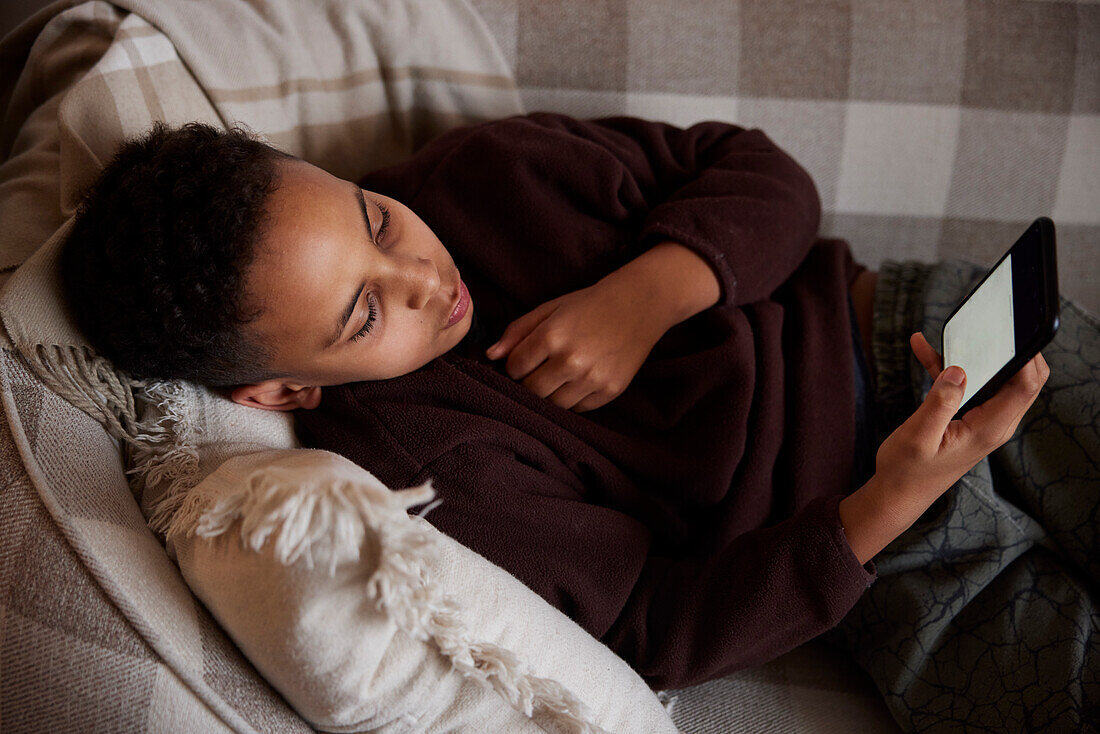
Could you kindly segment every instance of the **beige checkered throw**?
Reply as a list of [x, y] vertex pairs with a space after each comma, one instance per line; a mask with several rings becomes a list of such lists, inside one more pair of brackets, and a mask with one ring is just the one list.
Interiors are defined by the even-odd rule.
[[[0, 126], [0, 222], [1, 316], [5, 327], [0, 344], [0, 464], [0, 727], [5, 731], [309, 731], [308, 727], [253, 669], [189, 590], [141, 515], [122, 469], [143, 452], [167, 450], [155, 473], [171, 479], [190, 457], [172, 452], [175, 426], [149, 404], [149, 385], [129, 380], [95, 357], [71, 328], [50, 281], [17, 267], [29, 259], [51, 257], [81, 194], [122, 139], [144, 131], [155, 119], [175, 123], [196, 119], [223, 126], [241, 120], [282, 148], [347, 177], [407, 154], [449, 126], [518, 113], [519, 103], [508, 69], [477, 15], [462, 0], [303, 3], [287, 0], [250, 4], [221, 0], [190, 3], [121, 0], [56, 4], [6, 38], [0, 52], [0, 101], [6, 113]], [[171, 385], [159, 385], [151, 402], [172, 403]]]
[[[873, 266], [883, 259], [963, 257], [988, 265], [1035, 215], [1047, 214], [1057, 223], [1062, 291], [1095, 312], [1100, 308], [1100, 3], [967, 0], [773, 3], [764, 0], [664, 3], [641, 0], [472, 0], [504, 51], [526, 110], [547, 109], [583, 116], [627, 113], [680, 123], [715, 117], [762, 128], [806, 165], [817, 181], [825, 207], [824, 233], [849, 239], [859, 260]], [[90, 457], [118, 451], [91, 419], [47, 392], [8, 348], [0, 354], [6, 422], [0, 429], [0, 660], [0, 725], [4, 731], [295, 731], [307, 728], [253, 671], [191, 597], [159, 576], [170, 569], [134, 564], [147, 545], [142, 519], [124, 498], [125, 478]], [[162, 33], [179, 19], [179, 3], [88, 3], [22, 28], [0, 52], [0, 158], [0, 283], [61, 225], [93, 170], [71, 160], [104, 160], [134, 114], [141, 128], [156, 115], [172, 121], [191, 100], [170, 93], [175, 81], [193, 85], [227, 58], [235, 59], [234, 78], [205, 100], [208, 121], [243, 119], [289, 150], [312, 157], [340, 175], [388, 161], [371, 157], [414, 148], [438, 130], [423, 98], [451, 61], [343, 69], [333, 82], [308, 52], [292, 60], [310, 70], [287, 82], [236, 83], [254, 62], [245, 50], [262, 41], [206, 3], [185, 5], [193, 23], [219, 24], [235, 34], [229, 48], [213, 47], [216, 38], [175, 39]], [[890, 723], [851, 671], [823, 665], [804, 648], [771, 665], [680, 693], [673, 717], [688, 732], [849, 730], [888, 731]], [[361, 136], [320, 143], [342, 114], [356, 114], [351, 92], [377, 95], [383, 87], [405, 106], [393, 117], [363, 114]], [[457, 67], [463, 79], [507, 113], [507, 73]], [[80, 94], [117, 103], [118, 120], [73, 115], [56, 131], [59, 106], [79, 110]], [[282, 104], [312, 115], [304, 132], [263, 127], [264, 115]], [[292, 48], [309, 33], [284, 14], [267, 37]], [[71, 463], [83, 469], [56, 486], [47, 506], [34, 482]], [[7, 182], [44, 161], [67, 172], [63, 177], [35, 174], [15, 188]], [[387, 16], [385, 24], [360, 23], [355, 31], [371, 37], [413, 19]], [[64, 93], [101, 57], [108, 62], [79, 94]], [[166, 607], [144, 608], [131, 592], [136, 585], [169, 601]], [[123, 553], [100, 555], [105, 531], [128, 540]], [[26, 81], [18, 73], [32, 46], [38, 74]], [[349, 111], [329, 116], [330, 96], [347, 99]], [[455, 106], [451, 124], [482, 115]], [[407, 57], [420, 60], [438, 34]]]
[[823, 201], [822, 235], [848, 239], [857, 260], [873, 268], [884, 259], [964, 259], [989, 267], [1038, 215], [1050, 216], [1057, 225], [1061, 293], [1100, 314], [1100, 2], [860, 0], [856, 2], [743, 0], [597, 0], [564, 3], [529, 0], [473, 0], [493, 31], [515, 73], [526, 111], [544, 109], [585, 117], [625, 113], [685, 125], [708, 118], [761, 128], [811, 172]]

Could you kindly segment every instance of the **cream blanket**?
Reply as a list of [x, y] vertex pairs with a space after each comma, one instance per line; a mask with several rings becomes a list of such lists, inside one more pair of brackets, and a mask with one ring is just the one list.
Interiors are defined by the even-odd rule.
[[405, 156], [452, 125], [515, 114], [522, 109], [507, 65], [476, 13], [465, 2], [377, 0], [373, 2], [329, 2], [322, 12], [314, 2], [210, 0], [198, 3], [119, 0], [50, 6], [5, 38], [0, 53], [0, 108], [8, 108], [0, 127], [0, 215], [0, 270], [8, 272], [28, 258], [72, 213], [79, 197], [122, 139], [145, 130], [158, 118], [175, 124], [195, 119], [223, 125], [242, 121], [280, 147], [343, 177], [352, 177]]
[[[173, 482], [189, 472], [203, 474], [184, 417], [201, 413], [209, 425], [214, 411], [198, 406], [188, 386], [132, 380], [94, 353], [74, 330], [56, 288], [56, 258], [81, 194], [123, 138], [144, 131], [154, 119], [176, 123], [196, 119], [218, 124], [245, 122], [288, 151], [349, 177], [405, 155], [449, 126], [521, 111], [506, 66], [465, 1], [332, 3], [321, 24], [316, 4], [274, 0], [253, 6], [234, 0], [207, 0], [203, 3], [93, 2], [49, 8], [6, 39], [0, 54], [5, 73], [26, 66], [0, 93], [9, 110], [0, 128], [0, 146], [6, 159], [0, 168], [0, 264], [4, 268], [0, 313], [6, 333], [0, 388], [12, 432], [31, 449], [25, 456], [43, 500], [69, 542], [119, 608], [177, 674], [229, 725], [241, 732], [253, 729], [215, 693], [202, 671], [226, 665], [205, 642], [197, 648], [190, 602], [166, 567], [164, 555], [127, 507], [115, 513], [126, 520], [87, 522], [70, 514], [71, 500], [55, 492], [72, 470], [44, 475], [23, 432], [13, 386], [29, 384], [24, 365], [56, 393], [100, 422], [122, 447], [126, 466], [138, 466], [148, 483]], [[510, 658], [494, 659], [493, 666], [470, 670], [501, 679], [499, 694], [520, 703], [527, 718], [546, 710], [564, 730], [596, 731], [573, 710], [576, 701], [550, 681], [521, 672]], [[118, 461], [98, 432], [80, 437], [55, 432], [37, 448], [64, 463], [80, 443], [84, 464], [98, 468]], [[77, 494], [103, 507], [119, 505], [115, 487], [89, 481]], [[663, 731], [672, 725], [639, 678], [629, 681], [648, 702]], [[592, 656], [580, 656], [580, 666], [597, 659], [589, 675], [606, 680], [611, 666]], [[237, 439], [250, 428], [230, 422], [223, 429]], [[466, 654], [475, 665], [490, 647], [482, 645]], [[625, 692], [616, 684], [606, 693], [614, 700]], [[25, 364], [15, 364], [10, 349], [19, 352]], [[636, 707], [624, 713], [639, 719]]]
[[[133, 382], [93, 353], [73, 328], [56, 289], [55, 264], [58, 247], [83, 192], [122, 139], [145, 131], [156, 119], [175, 124], [197, 119], [221, 126], [243, 122], [281, 148], [349, 179], [403, 157], [450, 126], [518, 113], [522, 109], [507, 66], [477, 14], [462, 0], [446, 0], [307, 3], [279, 0], [253, 4], [227, 0], [186, 3], [122, 0], [50, 6], [7, 37], [0, 51], [0, 99], [9, 110], [0, 126], [0, 220], [6, 223], [0, 234], [0, 315], [9, 340], [50, 388], [98, 420], [140, 460], [145, 452], [163, 453], [173, 441], [173, 421], [142, 413], [143, 397], [174, 413], [172, 386]], [[168, 475], [182, 471], [178, 455], [165, 466], [146, 469]]]

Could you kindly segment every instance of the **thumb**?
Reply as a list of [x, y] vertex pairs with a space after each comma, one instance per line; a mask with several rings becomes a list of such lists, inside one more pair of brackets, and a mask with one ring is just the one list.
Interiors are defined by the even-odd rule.
[[920, 436], [925, 437], [937, 444], [941, 441], [952, 419], [960, 406], [965, 390], [966, 375], [964, 369], [957, 365], [953, 365], [942, 371], [934, 382], [932, 388], [913, 416], [915, 427]]
[[521, 319], [511, 323], [505, 330], [500, 339], [488, 348], [485, 353], [488, 358], [494, 360], [506, 354], [520, 341], [521, 337], [526, 335], [530, 330], [530, 328], [525, 328], [526, 323]]
[[486, 356], [490, 359], [495, 360], [510, 352], [514, 347], [531, 329], [525, 328], [526, 323], [521, 320], [517, 320], [508, 325], [499, 340], [486, 349]]
[[495, 360], [508, 353], [518, 344], [548, 316], [551, 310], [548, 304], [543, 304], [534, 310], [523, 315], [512, 322], [506, 327], [500, 339], [486, 350], [486, 356], [490, 359]]

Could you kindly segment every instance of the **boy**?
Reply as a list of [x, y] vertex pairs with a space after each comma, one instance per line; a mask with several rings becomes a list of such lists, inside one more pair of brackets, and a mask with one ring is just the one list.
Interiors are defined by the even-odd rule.
[[[1039, 354], [995, 398], [958, 421], [950, 421], [963, 392], [961, 369], [947, 369], [914, 415], [877, 448], [858, 401], [870, 393], [867, 372], [872, 275], [854, 262], [844, 241], [817, 239], [821, 206], [811, 177], [761, 132], [712, 121], [685, 129], [629, 118], [588, 121], [538, 113], [450, 131], [402, 164], [368, 174], [358, 187], [231, 131], [161, 129], [122, 150], [83, 205], [64, 257], [65, 289], [92, 344], [127, 371], [231, 387], [232, 400], [262, 409], [295, 410], [306, 444], [343, 453], [395, 488], [432, 479], [442, 501], [431, 522], [518, 577], [629, 661], [656, 688], [680, 687], [764, 662], [837, 625], [876, 577], [872, 558], [974, 464], [1009, 438], [1050, 372]], [[943, 366], [923, 337], [914, 334], [912, 349], [934, 378]]]

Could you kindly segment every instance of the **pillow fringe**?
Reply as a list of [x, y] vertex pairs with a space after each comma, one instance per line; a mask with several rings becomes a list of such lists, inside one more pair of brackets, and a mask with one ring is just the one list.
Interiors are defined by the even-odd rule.
[[168, 483], [169, 488], [153, 509], [149, 522], [154, 531], [162, 533], [188, 489], [196, 483], [199, 459], [193, 442], [197, 429], [187, 417], [188, 392], [184, 382], [178, 381], [136, 380], [117, 370], [109, 360], [98, 356], [87, 346], [35, 344], [32, 348], [20, 348], [20, 353], [33, 371], [52, 391], [99, 422], [113, 439], [118, 440], [126, 454], [127, 474], [131, 475], [131, 490], [138, 499], [148, 487]]
[[518, 711], [532, 719], [536, 716], [559, 730], [579, 734], [609, 734], [587, 719], [587, 706], [558, 682], [529, 674], [514, 653], [491, 643], [470, 641], [456, 604], [431, 578], [424, 562], [439, 552], [423, 518], [409, 518], [407, 509], [434, 499], [430, 480], [423, 485], [395, 491], [354, 480], [335, 481], [323, 487], [280, 484], [277, 472], [255, 472], [246, 486], [219, 496], [196, 490], [200, 464], [194, 438], [198, 430], [188, 416], [188, 388], [182, 381], [132, 380], [85, 345], [39, 345], [19, 351], [34, 372], [54, 392], [101, 423], [126, 452], [133, 494], [139, 498], [148, 488], [169, 485], [152, 506], [147, 524], [164, 538], [180, 533], [210, 538], [222, 534], [240, 520], [242, 543], [258, 552], [273, 537], [275, 557], [286, 566], [302, 560], [310, 570], [318, 563], [326, 564], [331, 576], [340, 564], [356, 562], [368, 527], [380, 537], [381, 553], [378, 567], [368, 582], [366, 591], [401, 630], [418, 640], [433, 643], [462, 675], [494, 689]]
[[402, 631], [418, 640], [434, 644], [460, 674], [494, 690], [528, 718], [538, 717], [556, 730], [581, 734], [609, 734], [588, 719], [587, 706], [557, 681], [529, 674], [514, 652], [491, 643], [471, 640], [461, 618], [459, 605], [432, 579], [426, 564], [441, 552], [427, 521], [407, 515], [410, 507], [431, 501], [435, 494], [430, 480], [419, 486], [395, 491], [360, 480], [340, 479], [320, 485], [303, 486], [282, 484], [276, 460], [226, 492], [225, 485], [189, 493], [167, 529], [168, 538], [180, 534], [210, 538], [222, 535], [239, 521], [242, 544], [258, 553], [270, 540], [275, 559], [286, 566], [302, 560], [308, 568], [325, 565], [331, 577], [338, 565], [357, 562], [368, 529], [378, 536], [380, 551], [377, 568], [366, 584], [366, 592]]

